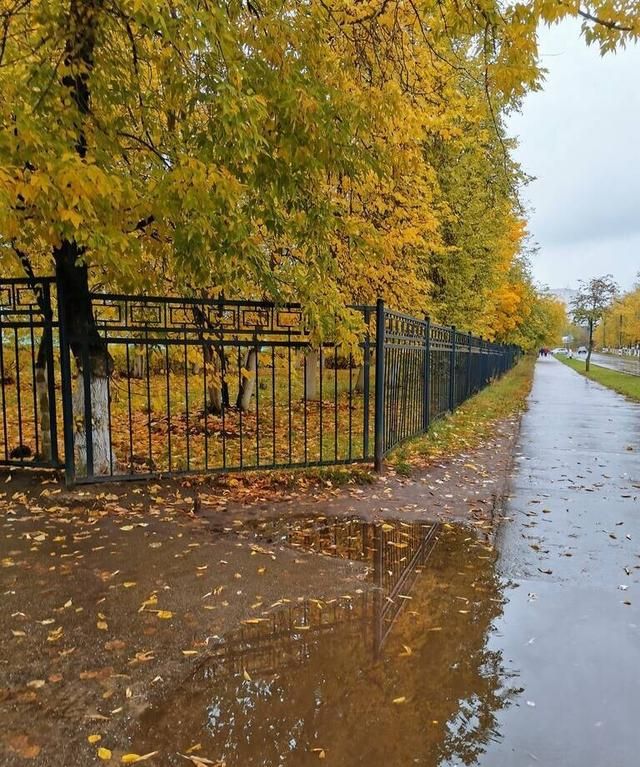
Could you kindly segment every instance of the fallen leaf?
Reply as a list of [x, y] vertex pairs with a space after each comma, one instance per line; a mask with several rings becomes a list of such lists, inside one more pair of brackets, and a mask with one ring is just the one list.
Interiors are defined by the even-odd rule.
[[121, 759], [121, 763], [126, 764], [130, 764], [139, 763], [147, 760], [158, 754], [158, 750], [151, 752], [144, 755], [140, 755], [133, 753], [123, 755]]
[[90, 734], [87, 739], [90, 744], [94, 744], [98, 742], [102, 739], [102, 735], [98, 734]]
[[112, 751], [108, 749], [103, 747], [100, 747], [97, 752], [97, 756], [102, 760], [106, 761], [111, 759], [112, 755]]
[[52, 642], [58, 641], [62, 636], [64, 631], [62, 626], [48, 633], [47, 641]]
[[204, 757], [200, 757], [193, 754], [178, 754], [183, 758], [187, 760], [192, 762], [197, 767], [206, 767], [209, 765], [220, 765], [220, 763], [216, 763], [211, 760]]

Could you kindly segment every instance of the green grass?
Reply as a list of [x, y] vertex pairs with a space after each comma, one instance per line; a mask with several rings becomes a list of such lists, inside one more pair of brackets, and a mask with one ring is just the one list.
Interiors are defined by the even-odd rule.
[[609, 388], [635, 401], [640, 401], [640, 376], [636, 376], [629, 374], [616, 371], [596, 365], [592, 362], [590, 366], [590, 371], [587, 373], [585, 369], [585, 361], [577, 359], [570, 359], [559, 355], [557, 359], [580, 374]]
[[400, 446], [388, 456], [387, 462], [403, 475], [409, 475], [414, 466], [437, 457], [452, 455], [475, 448], [494, 434], [496, 422], [514, 415], [524, 410], [526, 406], [526, 399], [531, 388], [535, 358], [528, 355], [511, 371], [460, 406], [454, 413], [435, 422], [426, 435], [422, 435]]

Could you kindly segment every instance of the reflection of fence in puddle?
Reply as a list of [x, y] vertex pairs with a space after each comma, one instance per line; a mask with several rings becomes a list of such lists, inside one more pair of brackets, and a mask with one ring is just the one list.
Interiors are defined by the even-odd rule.
[[354, 596], [344, 596], [331, 600], [306, 600], [293, 604], [284, 600], [273, 607], [280, 608], [266, 616], [245, 620], [239, 630], [218, 645], [210, 658], [215, 664], [222, 663], [228, 672], [268, 673], [305, 660], [320, 636], [338, 627], [364, 646], [371, 647], [375, 655], [381, 650], [395, 620], [409, 600], [408, 592], [435, 544], [438, 525], [400, 522], [369, 523], [354, 519], [347, 520], [316, 518], [273, 523], [260, 523], [257, 528], [262, 537], [283, 542], [297, 548], [368, 563], [375, 588]]
[[[238, 629], [222, 638], [184, 684], [142, 715], [132, 750], [143, 753], [164, 747], [169, 752], [202, 741], [203, 753], [231, 766], [277, 764], [310, 766], [318, 761], [318, 747], [332, 749], [326, 755], [333, 764], [385, 764], [389, 762], [430, 764], [475, 763], [488, 741], [496, 735], [496, 711], [504, 707], [508, 695], [500, 655], [488, 649], [490, 624], [501, 611], [499, 583], [493, 560], [485, 548], [460, 531], [377, 525], [363, 534], [353, 520], [330, 541], [354, 547], [354, 537], [361, 541], [361, 553], [369, 550], [370, 574], [378, 587], [330, 600], [279, 601], [257, 618], [246, 619]], [[293, 537], [309, 548], [313, 540], [326, 540], [327, 530], [320, 530], [317, 537], [307, 521], [296, 521]], [[470, 602], [464, 610], [451, 609], [453, 578], [456, 597]], [[436, 531], [440, 542], [428, 564], [423, 567], [434, 545]], [[391, 704], [401, 700], [411, 704], [399, 708]], [[422, 568], [424, 575], [413, 584], [414, 577]], [[180, 764], [178, 756], [166, 763]], [[276, 531], [288, 536], [283, 525]]]
[[374, 601], [369, 594], [360, 594], [355, 600], [344, 597], [326, 602], [311, 600], [283, 607], [267, 617], [246, 620], [228, 641], [222, 641], [209, 657], [207, 663], [213, 675], [220, 665], [227, 674], [243, 673], [269, 675], [290, 666], [304, 663], [323, 634], [329, 633], [339, 627], [344, 635], [365, 645], [372, 641], [372, 627], [374, 623]]
[[374, 648], [377, 653], [381, 649], [397, 616], [410, 596], [404, 592], [408, 592], [421, 568], [425, 563], [436, 542], [437, 525], [399, 523], [395, 524], [384, 523], [374, 527], [374, 582], [378, 588], [374, 594], [375, 635]]

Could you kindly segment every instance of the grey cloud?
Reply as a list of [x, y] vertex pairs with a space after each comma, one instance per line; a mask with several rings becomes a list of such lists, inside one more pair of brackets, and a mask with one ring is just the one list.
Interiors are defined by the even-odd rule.
[[611, 271], [627, 289], [639, 268], [640, 218], [640, 48], [636, 46], [602, 59], [595, 48], [588, 48], [580, 37], [578, 24], [564, 23], [557, 27], [541, 30], [540, 43], [543, 65], [549, 70], [543, 92], [528, 95], [521, 115], [514, 116], [510, 123], [510, 132], [519, 137], [520, 145], [516, 155], [525, 171], [537, 178], [525, 189], [525, 197], [536, 211], [531, 215], [530, 230], [540, 246], [540, 253], [533, 263], [534, 273], [540, 281], [559, 287], [595, 273]]

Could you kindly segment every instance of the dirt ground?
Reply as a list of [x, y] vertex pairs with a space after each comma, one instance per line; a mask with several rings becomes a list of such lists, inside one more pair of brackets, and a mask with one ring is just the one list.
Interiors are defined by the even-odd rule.
[[301, 551], [273, 540], [242, 534], [258, 520], [320, 515], [378, 520], [474, 522], [490, 534], [494, 515], [505, 492], [520, 420], [515, 417], [497, 424], [492, 440], [477, 450], [440, 461], [405, 478], [390, 472], [368, 484], [333, 485], [330, 480], [273, 485], [261, 479], [228, 478], [200, 483], [193, 480], [103, 485], [66, 490], [53, 476], [14, 472], [0, 478], [1, 537], [0, 542], [0, 722], [0, 761], [4, 764], [62, 765], [118, 762], [129, 746], [128, 730], [158, 694], [185, 679], [207, 654], [207, 648], [237, 626], [262, 620], [268, 611], [313, 597], [325, 603], [351, 599], [368, 588], [366, 563]]

